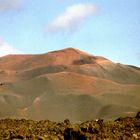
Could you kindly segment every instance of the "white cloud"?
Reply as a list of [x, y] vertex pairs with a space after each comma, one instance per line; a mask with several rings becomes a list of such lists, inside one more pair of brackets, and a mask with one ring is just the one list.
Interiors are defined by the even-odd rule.
[[23, 0], [0, 0], [0, 12], [5, 12], [13, 10], [18, 10], [20, 8], [22, 1]]
[[22, 52], [14, 48], [7, 43], [2, 40], [0, 40], [0, 57], [10, 54], [21, 54]]
[[91, 3], [88, 3], [84, 4], [76, 4], [69, 7], [65, 10], [66, 11], [54, 19], [52, 23], [47, 27], [47, 31], [55, 32], [59, 31], [63, 31], [68, 30], [68, 31], [74, 28], [78, 27], [79, 24], [87, 18], [94, 15], [96, 13], [97, 9], [96, 5]]

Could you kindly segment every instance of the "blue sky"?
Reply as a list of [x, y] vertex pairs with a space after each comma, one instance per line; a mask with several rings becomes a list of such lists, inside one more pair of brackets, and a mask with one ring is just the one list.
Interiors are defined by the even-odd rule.
[[0, 0], [0, 56], [15, 53], [29, 53], [27, 54], [45, 53], [49, 51], [63, 49], [63, 48], [72, 47], [80, 49], [85, 51], [94, 55], [100, 55], [105, 57], [115, 62], [119, 62], [119, 63], [135, 65], [140, 67], [140, 1], [138, 0], [50, 0], [52, 1], [46, 0]]

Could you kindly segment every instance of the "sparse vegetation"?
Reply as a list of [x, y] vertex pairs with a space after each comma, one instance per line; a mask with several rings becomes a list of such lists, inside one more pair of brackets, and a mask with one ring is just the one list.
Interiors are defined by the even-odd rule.
[[118, 119], [114, 121], [106, 122], [105, 121], [100, 119], [98, 120], [94, 120], [88, 121], [81, 123], [72, 123], [67, 119], [63, 121], [65, 122], [54, 122], [47, 120], [37, 121], [21, 119], [22, 120], [12, 119], [1, 119], [0, 122], [0, 139], [3, 140], [113, 140], [111, 139], [118, 140], [139, 140], [140, 138], [140, 112], [138, 112], [136, 116], [137, 117], [132, 117], [118, 118]]
[[90, 57], [92, 56], [86, 57], [81, 56], [83, 57], [79, 60], [74, 60], [73, 63], [74, 65], [78, 65], [89, 64], [93, 64], [97, 62], [95, 61], [96, 59], [96, 57], [92, 57], [94, 56]]

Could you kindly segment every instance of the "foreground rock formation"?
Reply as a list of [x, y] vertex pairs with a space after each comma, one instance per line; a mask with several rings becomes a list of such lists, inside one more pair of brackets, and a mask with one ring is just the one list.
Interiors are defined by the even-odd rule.
[[0, 120], [0, 139], [9, 140], [139, 140], [140, 138], [140, 112], [138, 112], [136, 116], [137, 117], [132, 117], [118, 118], [117, 120], [113, 121], [109, 121], [105, 122], [103, 119], [87, 121], [82, 123], [72, 123], [67, 119], [63, 121], [65, 122], [53, 122], [48, 120], [36, 121], [21, 119], [22, 120], [10, 119], [6, 119]]

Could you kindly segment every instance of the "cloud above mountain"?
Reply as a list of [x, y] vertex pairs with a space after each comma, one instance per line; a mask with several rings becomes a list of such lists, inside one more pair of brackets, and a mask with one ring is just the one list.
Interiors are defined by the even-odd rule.
[[23, 1], [21, 0], [0, 0], [0, 12], [6, 12], [10, 11], [17, 10], [20, 8]]
[[0, 57], [10, 54], [21, 54], [22, 52], [16, 49], [11, 46], [6, 42], [1, 39], [0, 40]]
[[47, 31], [52, 32], [66, 31], [70, 31], [76, 28], [84, 21], [88, 18], [92, 16], [96, 13], [97, 9], [96, 5], [92, 3], [86, 3], [84, 4], [76, 4], [66, 8], [66, 10], [61, 14], [54, 19], [47, 28]]

